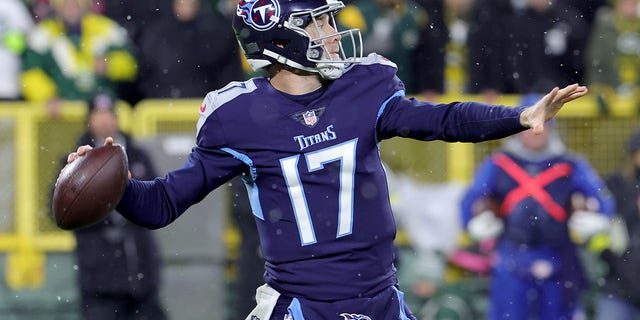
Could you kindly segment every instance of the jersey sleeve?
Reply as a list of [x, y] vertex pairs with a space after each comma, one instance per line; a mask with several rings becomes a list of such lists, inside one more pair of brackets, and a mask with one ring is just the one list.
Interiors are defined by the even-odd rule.
[[221, 106], [218, 98], [218, 91], [212, 91], [206, 95], [199, 109], [199, 119], [197, 123], [197, 130], [196, 137], [197, 145], [204, 148], [218, 148], [224, 146], [226, 142], [223, 129], [217, 120], [217, 114], [214, 112]]
[[520, 114], [525, 107], [517, 108], [473, 102], [455, 102], [447, 104], [437, 104], [420, 101], [414, 98], [409, 99], [399, 92], [380, 110], [377, 125], [377, 133], [379, 141], [397, 136], [427, 141], [432, 140], [441, 140], [451, 142], [477, 142], [502, 138], [527, 129], [520, 124]]
[[128, 184], [123, 197], [116, 209], [124, 216], [138, 225], [153, 229], [163, 227], [174, 221], [191, 206], [199, 202], [215, 189], [241, 173], [247, 166], [235, 156], [224, 150], [227, 145], [224, 133], [224, 127], [218, 120], [216, 110], [226, 102], [224, 95], [220, 95], [217, 90], [206, 95], [199, 109], [200, 117], [197, 124], [196, 146], [190, 154], [186, 162], [179, 169], [169, 172], [165, 177], [147, 181], [131, 179]]
[[376, 53], [372, 53], [362, 59], [361, 63], [354, 65], [340, 78], [334, 82], [331, 87], [336, 87], [335, 83], [339, 83], [342, 90], [339, 94], [354, 100], [349, 103], [359, 104], [368, 107], [377, 108], [384, 101], [389, 99], [399, 92], [404, 95], [405, 89], [405, 85], [396, 74], [398, 70], [396, 64], [382, 56]]
[[[243, 95], [248, 94], [256, 90], [256, 85], [253, 79], [242, 82], [231, 82], [221, 89], [210, 92], [206, 95], [199, 109], [199, 119], [197, 122], [197, 130], [196, 137], [198, 146], [204, 148], [210, 149], [228, 147], [227, 130], [234, 130], [233, 125], [229, 125], [227, 121], [221, 120], [219, 114], [226, 111], [238, 108], [238, 104], [244, 103], [239, 101], [239, 97]], [[229, 119], [229, 113], [227, 112], [227, 120]]]
[[131, 221], [141, 226], [153, 229], [160, 228], [169, 224], [176, 219], [190, 207], [205, 198], [209, 193], [235, 176], [242, 170], [242, 163], [226, 152], [199, 148], [195, 148], [181, 168], [170, 172], [163, 178], [158, 178], [148, 181], [144, 181], [133, 179], [129, 181], [124, 194], [116, 209], [120, 213]]

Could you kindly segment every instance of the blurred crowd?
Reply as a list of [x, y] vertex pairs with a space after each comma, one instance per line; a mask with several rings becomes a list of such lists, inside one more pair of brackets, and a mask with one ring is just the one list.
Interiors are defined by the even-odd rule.
[[234, 12], [235, 1], [178, 0], [146, 1], [41, 0], [8, 0], [0, 2], [0, 63], [7, 68], [0, 79], [0, 100], [24, 100], [45, 103], [51, 117], [58, 116], [61, 100], [86, 100], [98, 93], [110, 94], [133, 105], [142, 99], [159, 98], [200, 98], [209, 91], [223, 86], [231, 80], [244, 80], [245, 75], [233, 32], [230, 27], [231, 16]]
[[[397, 63], [399, 76], [407, 86], [407, 92], [429, 100], [445, 94], [480, 94], [490, 103], [501, 94], [536, 94], [548, 92], [552, 87], [578, 83], [585, 84], [605, 101], [611, 96], [640, 97], [640, 0], [353, 0], [337, 15], [337, 22], [344, 27], [359, 28], [365, 40], [365, 53], [376, 52]], [[98, 94], [106, 94], [135, 106], [140, 100], [159, 98], [198, 98], [233, 81], [245, 80], [249, 75], [230, 26], [236, 0], [0, 0], [0, 101], [22, 100], [43, 103], [52, 119], [59, 116], [61, 103], [66, 100], [90, 100]], [[495, 243], [511, 226], [506, 209], [472, 210], [470, 201], [464, 209], [457, 208], [465, 189], [456, 185], [418, 186], [407, 178], [390, 174], [390, 184], [405, 198], [395, 200], [401, 227], [405, 225], [408, 239], [399, 252], [399, 275], [413, 309], [427, 318], [442, 318], [476, 319], [485, 308], [478, 305], [474, 294], [489, 296], [487, 279], [494, 267]], [[602, 298], [594, 302], [602, 319], [636, 319], [640, 313], [640, 292], [623, 284], [635, 283], [633, 272], [640, 262], [634, 255], [633, 241], [617, 246], [599, 236], [614, 229], [619, 239], [620, 229], [606, 227], [582, 237], [575, 245], [589, 251], [610, 268], [599, 283]], [[626, 223], [623, 231], [637, 229], [639, 224], [638, 202], [640, 174], [640, 132], [630, 138], [628, 149], [629, 165], [604, 180], [618, 210], [581, 207], [578, 211], [605, 213]], [[260, 283], [262, 264], [256, 237], [245, 236], [243, 273], [258, 274], [250, 283], [239, 283], [238, 287], [249, 288], [237, 294], [243, 297]], [[232, 191], [233, 215], [245, 234], [255, 233], [253, 222], [246, 218], [246, 199], [238, 200], [242, 190]], [[499, 230], [489, 236], [463, 239], [460, 251], [457, 233], [482, 213], [483, 230]], [[539, 285], [552, 274], [554, 265], [538, 265], [531, 284]], [[427, 217], [435, 212], [465, 210], [465, 219], [451, 213], [452, 221]], [[565, 242], [570, 240], [568, 221], [558, 218], [563, 223], [553, 226], [566, 234], [553, 234]], [[416, 201], [425, 202], [425, 195], [450, 201], [435, 201], [437, 208], [414, 206]], [[425, 238], [427, 232], [416, 230], [426, 220], [436, 236]], [[451, 304], [451, 296], [458, 297], [466, 307], [465, 312]], [[236, 313], [245, 315], [254, 302], [250, 301]], [[467, 279], [461, 290], [452, 279]], [[563, 201], [573, 204], [577, 201], [567, 194]], [[427, 216], [404, 213], [420, 209]], [[496, 195], [485, 192], [483, 198], [495, 199]], [[434, 228], [433, 221], [440, 221], [440, 228]], [[511, 276], [502, 268], [502, 277]], [[411, 198], [417, 190], [423, 193]]]
[[[490, 101], [499, 94], [545, 93], [552, 85], [561, 86], [575, 82], [586, 84], [602, 95], [636, 95], [639, 80], [638, 37], [640, 30], [637, 0], [359, 0], [353, 0], [337, 17], [342, 26], [359, 28], [366, 39], [365, 53], [376, 51], [398, 64], [398, 74], [407, 86], [407, 92], [430, 98], [446, 93], [480, 93]], [[142, 99], [201, 97], [207, 92], [225, 85], [230, 80], [241, 80], [246, 77], [229, 22], [234, 10], [235, 0], [161, 0], [157, 1], [37, 0], [5, 0], [0, 4], [0, 63], [7, 68], [0, 78], [0, 98], [47, 102], [55, 116], [55, 103], [61, 99], [84, 99], [97, 91], [110, 91], [134, 105]]]

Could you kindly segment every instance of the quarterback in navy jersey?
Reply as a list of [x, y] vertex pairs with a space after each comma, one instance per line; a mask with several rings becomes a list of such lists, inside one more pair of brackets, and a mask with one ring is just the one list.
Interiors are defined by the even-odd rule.
[[[576, 84], [560, 89], [556, 88], [531, 107], [515, 108], [467, 102], [438, 105], [405, 97], [403, 82], [396, 77], [396, 65], [375, 53], [363, 57], [359, 31], [355, 29], [337, 32], [333, 17], [344, 5], [340, 0], [240, 0], [233, 24], [240, 46], [254, 70], [266, 69], [268, 76], [230, 84], [206, 95], [200, 109], [195, 147], [182, 167], [152, 181], [130, 180], [117, 210], [134, 223], [150, 228], [159, 228], [169, 224], [215, 189], [239, 174], [244, 180], [258, 228], [265, 261], [265, 285], [256, 290], [257, 307], [246, 319], [416, 319], [405, 306], [395, 273], [393, 242], [396, 228], [390, 206], [386, 180], [378, 149], [382, 140], [398, 136], [427, 141], [434, 140], [474, 142], [505, 137], [529, 128], [537, 131], [560, 110], [563, 104], [586, 94], [587, 88]], [[67, 158], [69, 162], [85, 154], [91, 147], [83, 146]], [[353, 55], [347, 56], [342, 48], [346, 45], [353, 47]]]

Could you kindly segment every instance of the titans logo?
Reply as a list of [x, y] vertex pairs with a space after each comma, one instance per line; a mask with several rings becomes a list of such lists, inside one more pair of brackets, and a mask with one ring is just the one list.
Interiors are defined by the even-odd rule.
[[359, 314], [341, 313], [340, 316], [343, 317], [343, 320], [371, 320], [371, 318], [367, 316]]
[[236, 14], [241, 17], [246, 24], [257, 30], [262, 31], [267, 30], [274, 26], [277, 22], [280, 14], [280, 3], [276, 0], [241, 0], [238, 5]]

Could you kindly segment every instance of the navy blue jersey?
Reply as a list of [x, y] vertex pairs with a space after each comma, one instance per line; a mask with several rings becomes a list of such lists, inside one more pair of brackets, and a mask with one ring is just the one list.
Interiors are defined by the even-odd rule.
[[200, 118], [197, 125], [197, 144], [183, 167], [153, 181], [131, 180], [118, 208], [121, 213], [136, 223], [152, 228], [165, 226], [216, 188], [237, 175], [242, 175], [248, 190], [266, 262], [265, 281], [284, 295], [324, 301], [370, 296], [396, 283], [393, 263], [393, 242], [396, 228], [390, 206], [385, 175], [379, 155], [379, 143], [384, 139], [400, 136], [423, 140], [476, 141], [503, 137], [525, 129], [519, 123], [520, 109], [473, 103], [456, 103], [438, 105], [405, 98], [403, 84], [395, 75], [395, 65], [380, 56], [371, 55], [361, 64], [355, 65], [340, 78], [325, 85], [325, 90], [302, 103], [275, 89], [266, 78], [257, 78], [244, 82], [235, 82], [207, 95], [200, 109]]

